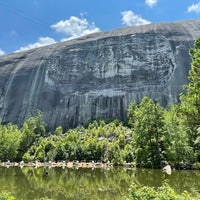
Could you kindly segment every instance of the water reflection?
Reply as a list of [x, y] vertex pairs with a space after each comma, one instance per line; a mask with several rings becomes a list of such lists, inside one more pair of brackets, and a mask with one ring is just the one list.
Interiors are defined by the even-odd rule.
[[98, 200], [111, 200], [109, 199], [118, 200], [125, 199], [129, 187], [132, 182], [135, 182], [141, 185], [145, 185], [157, 187], [162, 185], [164, 181], [168, 180], [169, 185], [178, 192], [182, 192], [186, 189], [190, 192], [194, 190], [199, 190], [200, 184], [197, 180], [200, 180], [200, 171], [174, 171], [171, 176], [169, 176], [159, 170], [152, 170], [142, 169], [132, 170], [119, 168], [117, 169], [89, 169], [47, 168], [42, 167], [37, 169], [29, 167], [14, 167], [6, 168], [0, 167], [0, 191], [7, 190], [9, 191], [20, 200], [34, 199], [38, 199], [45, 196], [56, 200], [91, 200], [89, 199]]

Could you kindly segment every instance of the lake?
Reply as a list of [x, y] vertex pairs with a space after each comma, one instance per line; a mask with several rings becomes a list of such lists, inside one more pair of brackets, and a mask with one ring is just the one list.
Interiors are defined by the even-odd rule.
[[128, 193], [128, 188], [132, 182], [142, 185], [152, 186], [157, 187], [162, 185], [167, 180], [169, 184], [176, 192], [180, 193], [186, 190], [192, 193], [196, 191], [200, 191], [200, 171], [174, 171], [170, 176], [160, 170], [138, 169], [126, 169], [120, 168], [106, 169], [70, 168], [47, 168], [43, 167], [39, 168], [27, 167], [22, 168], [18, 167], [12, 167], [8, 168], [4, 167], [0, 167], [0, 192], [5, 191], [9, 191], [20, 200], [35, 200], [43, 197], [47, 197], [56, 200], [123, 200]]

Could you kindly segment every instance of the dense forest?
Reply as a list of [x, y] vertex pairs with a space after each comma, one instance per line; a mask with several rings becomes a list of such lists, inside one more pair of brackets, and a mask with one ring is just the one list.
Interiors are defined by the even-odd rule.
[[0, 124], [0, 160], [4, 161], [8, 160], [13, 161], [19, 161], [23, 160], [26, 162], [37, 160], [42, 162], [66, 160], [71, 161], [92, 161], [111, 162], [116, 165], [120, 165], [126, 162], [133, 162], [137, 167], [159, 168], [168, 163], [178, 168], [186, 167], [191, 168], [200, 168], [200, 38], [198, 38], [190, 51], [190, 55], [192, 60], [191, 67], [188, 78], [189, 82], [184, 87], [186, 93], [180, 94], [180, 105], [170, 105], [164, 109], [157, 103], [145, 96], [140, 102], [131, 102], [127, 111], [127, 122], [121, 122], [117, 120], [108, 122], [103, 120], [97, 120], [90, 123], [86, 126], [81, 126], [64, 132], [61, 127], [57, 127], [53, 134], [48, 134], [46, 130], [46, 126], [42, 118], [42, 113], [38, 112], [38, 115], [30, 118], [24, 122], [22, 128], [10, 123], [5, 125]]

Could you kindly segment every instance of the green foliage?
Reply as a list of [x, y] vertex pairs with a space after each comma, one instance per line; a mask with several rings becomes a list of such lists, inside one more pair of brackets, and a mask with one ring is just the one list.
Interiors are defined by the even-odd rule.
[[106, 122], [102, 120], [96, 120], [88, 124], [87, 127], [77, 127], [76, 129], [70, 130], [64, 133], [61, 126], [57, 127], [54, 134], [47, 136], [45, 123], [42, 119], [42, 115], [40, 111], [35, 117], [31, 117], [25, 121], [21, 129], [10, 123], [6, 125], [0, 124], [0, 159], [5, 160], [18, 161], [22, 159], [27, 162], [34, 160], [38, 160], [42, 162], [53, 160], [65, 160], [94, 161], [111, 162], [116, 165], [120, 165], [126, 162], [136, 162], [137, 166], [141, 167], [156, 168], [161, 168], [163, 163], [167, 162], [175, 166], [182, 165], [191, 165], [198, 166], [200, 162], [200, 69], [200, 37], [195, 43], [194, 48], [189, 51], [192, 59], [191, 69], [189, 73], [189, 83], [185, 86], [186, 94], [181, 94], [181, 105], [177, 105], [173, 106], [169, 109], [162, 108], [158, 103], [154, 103], [153, 100], [145, 96], [139, 104], [134, 101], [130, 103], [127, 112], [128, 127], [124, 125], [118, 120]]
[[16, 125], [12, 125], [10, 122], [9, 124], [5, 125], [0, 124], [0, 160], [15, 160], [17, 156], [21, 140], [21, 133]]
[[162, 154], [162, 141], [163, 129], [162, 131], [163, 125], [163, 109], [156, 103], [155, 103], [150, 99], [146, 97], [144, 97], [138, 107], [138, 108], [135, 109], [134, 114], [135, 121], [134, 124], [134, 136], [136, 148], [136, 153], [135, 151], [137, 164], [142, 167], [149, 167], [156, 168], [161, 167]]
[[[0, 200], [17, 200], [14, 196], [9, 193], [10, 192], [4, 191], [6, 192], [1, 192], [0, 195]], [[43, 197], [38, 199], [39, 200], [53, 200], [47, 197]], [[35, 197], [34, 199], [36, 200]]]
[[41, 136], [45, 136], [46, 133], [45, 128], [45, 123], [43, 122], [41, 113], [39, 112], [37, 116], [29, 118], [28, 120], [24, 122], [23, 126], [20, 130], [17, 126], [10, 123], [6, 125], [2, 125], [0, 122], [0, 160], [6, 161], [5, 160], [15, 161], [19, 161], [24, 157], [26, 161], [32, 160], [31, 159], [31, 158], [27, 153], [26, 155], [27, 152], [31, 147]]
[[165, 110], [164, 115], [164, 132], [163, 139], [165, 150], [163, 153], [164, 154], [167, 161], [172, 164], [177, 165], [181, 163], [187, 163], [192, 159], [193, 155], [192, 149], [189, 145], [189, 143], [187, 135], [187, 130], [182, 125], [183, 119], [181, 118], [180, 107], [181, 106], [173, 105], [170, 110]]
[[134, 127], [135, 119], [134, 112], [138, 106], [136, 101], [132, 101], [129, 106], [127, 112], [128, 121], [128, 125], [133, 128]]
[[29, 131], [33, 132], [37, 137], [44, 136], [46, 136], [46, 125], [43, 120], [42, 117], [42, 113], [40, 112], [39, 111], [35, 117], [31, 117], [25, 121], [26, 126], [27, 126]]
[[9, 193], [7, 192], [3, 192], [1, 193], [0, 194], [0, 200], [16, 200], [16, 198]]
[[61, 126], [58, 126], [55, 131], [56, 136], [57, 135], [59, 135], [63, 134], [63, 130]]
[[126, 140], [126, 136], [131, 135], [131, 130], [123, 125], [117, 121], [114, 121], [108, 124], [101, 120], [100, 122], [95, 121], [87, 126], [89, 128], [79, 127], [73, 130], [70, 130], [63, 134], [59, 134], [51, 135], [48, 137], [42, 138], [32, 145], [24, 156], [24, 160], [38, 160], [42, 161], [55, 160], [68, 160], [72, 161], [76, 160], [83, 161], [101, 161], [105, 162], [109, 161], [115, 164], [122, 164], [125, 160], [130, 162], [134, 161], [133, 148], [129, 141]]
[[195, 47], [190, 50], [190, 55], [192, 59], [191, 68], [188, 78], [189, 82], [185, 87], [186, 92], [185, 96], [183, 93], [181, 96], [181, 110], [183, 114], [182, 116], [184, 120], [183, 125], [187, 128], [187, 132], [191, 148], [192, 146], [194, 151], [194, 152], [198, 161], [200, 161], [200, 155], [198, 152], [199, 146], [200, 148], [200, 143], [196, 141], [199, 136], [197, 130], [199, 126], [200, 128], [200, 36], [195, 42], [194, 46]]
[[194, 198], [191, 198], [187, 192], [185, 192], [179, 195], [180, 194], [175, 193], [175, 191], [171, 188], [170, 188], [168, 184], [164, 184], [164, 185], [156, 189], [155, 188], [146, 186], [140, 187], [138, 185], [134, 184], [130, 187], [129, 191], [129, 195], [127, 199], [128, 200], [192, 200], [192, 199], [194, 200]]

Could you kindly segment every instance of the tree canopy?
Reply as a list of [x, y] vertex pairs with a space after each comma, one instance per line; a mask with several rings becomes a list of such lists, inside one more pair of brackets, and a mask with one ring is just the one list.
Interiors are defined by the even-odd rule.
[[158, 103], [147, 97], [143, 97], [141, 102], [132, 101], [127, 110], [127, 123], [116, 120], [107, 123], [103, 120], [95, 120], [90, 123], [86, 127], [82, 126], [64, 132], [61, 126], [57, 127], [54, 133], [49, 136], [46, 132], [46, 126], [42, 118], [41, 113], [26, 120], [21, 128], [10, 123], [6, 125], [0, 124], [0, 160], [5, 160], [18, 161], [23, 159], [25, 162], [36, 160], [44, 161], [55, 160], [68, 160], [113, 162], [113, 164], [120, 165], [127, 162], [133, 162], [139, 167], [161, 168], [165, 162], [175, 166], [190, 166], [200, 168], [200, 38], [198, 38], [190, 51], [190, 55], [192, 60], [191, 67], [188, 78], [189, 82], [184, 87], [186, 92], [180, 95], [180, 104], [171, 106], [163, 109]]

